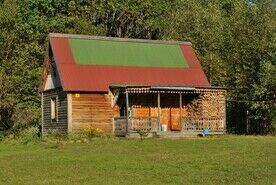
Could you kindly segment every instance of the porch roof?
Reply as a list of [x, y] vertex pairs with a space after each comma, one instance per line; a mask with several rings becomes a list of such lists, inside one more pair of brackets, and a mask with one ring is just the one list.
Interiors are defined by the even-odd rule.
[[195, 94], [207, 92], [222, 94], [224, 94], [226, 93], [226, 89], [221, 87], [196, 87], [176, 86], [138, 86], [118, 85], [112, 85], [114, 86], [110, 86], [111, 91], [116, 89], [120, 89], [124, 91], [122, 92], [135, 93], [176, 93], [191, 94]]

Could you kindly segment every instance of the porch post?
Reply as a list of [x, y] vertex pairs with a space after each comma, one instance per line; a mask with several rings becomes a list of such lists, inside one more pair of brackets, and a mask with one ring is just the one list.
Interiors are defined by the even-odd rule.
[[180, 129], [182, 132], [182, 93], [180, 92], [179, 102], [180, 110]]
[[126, 133], [128, 133], [128, 129], [129, 117], [129, 111], [128, 113], [129, 109], [129, 102], [128, 91], [126, 87]]
[[223, 100], [224, 102], [224, 134], [226, 134], [226, 117], [227, 103], [226, 99], [227, 91], [225, 90], [223, 94], [224, 96]]
[[158, 111], [158, 132], [160, 129], [160, 116], [161, 112], [160, 107], [160, 93], [159, 91], [157, 97]]

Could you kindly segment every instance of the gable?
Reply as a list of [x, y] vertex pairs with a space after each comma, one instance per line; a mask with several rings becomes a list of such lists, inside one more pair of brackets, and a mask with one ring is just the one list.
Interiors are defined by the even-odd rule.
[[52, 63], [48, 74], [46, 78], [46, 81], [44, 87], [44, 91], [54, 89], [61, 87], [61, 84], [59, 74], [57, 70], [56, 65], [55, 63]]
[[97, 92], [108, 92], [110, 85], [134, 85], [138, 86], [142, 85], [155, 86], [182, 86], [205, 87], [210, 85], [193, 50], [189, 43], [175, 42], [153, 41], [125, 39], [103, 38], [76, 35], [50, 34], [50, 46], [55, 60], [60, 82], [64, 91]]

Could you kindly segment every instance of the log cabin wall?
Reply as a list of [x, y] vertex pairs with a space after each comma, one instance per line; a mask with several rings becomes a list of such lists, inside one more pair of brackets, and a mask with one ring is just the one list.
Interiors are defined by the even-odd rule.
[[158, 116], [157, 101], [157, 94], [130, 94], [129, 96], [131, 108], [132, 110], [132, 115], [130, 116], [137, 117], [148, 117], [153, 116], [151, 117], [156, 117]]
[[[57, 89], [55, 90], [51, 90], [43, 92], [42, 97], [42, 123], [42, 132], [46, 132], [54, 129], [58, 130], [62, 132], [67, 132], [68, 128], [67, 115], [67, 97], [66, 93], [61, 90], [63, 89]], [[54, 99], [52, 98], [56, 98], [57, 106], [57, 119], [52, 121], [51, 116], [51, 99]]]
[[119, 110], [117, 106], [116, 105], [113, 109], [112, 104], [112, 96], [109, 94], [84, 94], [72, 93], [71, 96], [71, 101], [70, 106], [71, 104], [71, 110], [72, 114], [70, 119], [72, 123], [68, 123], [71, 124], [71, 131], [75, 132], [78, 131], [85, 129], [86, 125], [91, 125], [92, 127], [101, 129], [105, 132], [112, 132], [113, 130], [113, 117], [115, 116], [119, 116]]

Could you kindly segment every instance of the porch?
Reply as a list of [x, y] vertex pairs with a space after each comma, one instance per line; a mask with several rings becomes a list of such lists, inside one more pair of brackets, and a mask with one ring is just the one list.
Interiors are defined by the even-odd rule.
[[114, 131], [115, 135], [120, 136], [124, 136], [128, 134], [136, 133], [141, 130], [145, 132], [152, 133], [159, 135], [164, 135], [167, 133], [171, 132], [176, 133], [174, 134], [179, 133], [178, 135], [194, 134], [198, 134], [202, 133], [203, 129], [208, 129], [210, 135], [211, 134], [224, 134], [225, 131], [224, 126], [224, 120], [219, 118], [201, 118], [183, 117], [181, 118], [180, 129], [176, 131], [177, 130], [171, 131], [173, 130], [164, 130], [157, 117], [130, 117], [127, 124], [127, 118], [125, 117], [117, 117], [115, 118], [114, 119]]
[[120, 115], [114, 117], [113, 124], [113, 130], [116, 136], [124, 136], [142, 131], [159, 135], [166, 135], [170, 133], [180, 136], [190, 134], [197, 134], [202, 133], [203, 129], [207, 128], [210, 134], [221, 134], [225, 133], [225, 90], [214, 88], [210, 89], [202, 88], [180, 87], [122, 87], [117, 90], [116, 102], [114, 102], [120, 110]]

